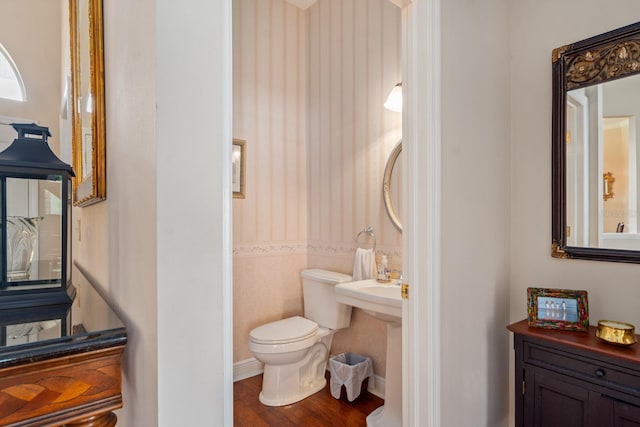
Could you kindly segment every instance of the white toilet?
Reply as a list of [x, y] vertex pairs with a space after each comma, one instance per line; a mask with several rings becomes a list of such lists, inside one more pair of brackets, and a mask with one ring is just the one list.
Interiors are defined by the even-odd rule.
[[352, 307], [336, 302], [334, 286], [339, 283], [351, 281], [351, 276], [320, 269], [302, 270], [304, 317], [297, 316], [273, 322], [257, 327], [250, 332], [249, 347], [256, 359], [264, 364], [263, 384], [259, 399], [263, 404], [270, 406], [284, 406], [301, 400], [323, 389], [326, 383], [325, 372], [333, 335], [335, 330], [349, 327]]

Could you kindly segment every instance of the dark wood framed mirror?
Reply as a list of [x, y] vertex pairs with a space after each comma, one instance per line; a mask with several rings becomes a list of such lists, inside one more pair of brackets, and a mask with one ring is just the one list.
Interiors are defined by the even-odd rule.
[[[553, 86], [552, 127], [552, 257], [568, 258], [620, 262], [640, 263], [640, 222], [637, 215], [640, 210], [640, 22], [638, 22], [588, 39], [555, 49], [552, 55]], [[611, 176], [615, 176], [615, 193], [612, 189]]]
[[104, 89], [104, 77], [102, 0], [69, 0], [71, 77], [72, 143], [72, 165], [76, 174], [73, 189], [73, 202], [75, 206], [87, 206], [106, 199], [106, 155]]

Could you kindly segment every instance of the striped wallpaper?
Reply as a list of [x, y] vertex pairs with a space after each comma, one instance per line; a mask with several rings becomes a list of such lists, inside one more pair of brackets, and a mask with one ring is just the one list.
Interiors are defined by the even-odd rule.
[[[233, 0], [234, 101], [233, 122], [234, 138], [246, 140], [246, 198], [233, 200], [234, 242], [234, 361], [251, 358], [247, 343], [249, 331], [260, 324], [303, 312], [299, 271], [308, 267], [326, 268], [351, 274], [356, 234], [369, 224], [375, 228], [378, 249], [391, 255], [391, 265], [401, 267], [401, 236], [387, 219], [382, 200], [382, 178], [387, 157], [401, 137], [401, 114], [384, 110], [383, 103], [388, 91], [401, 79], [401, 10], [386, 0], [320, 0], [306, 10], [299, 9], [283, 0]], [[384, 373], [384, 329], [382, 323], [373, 328], [376, 338], [369, 336], [372, 327], [358, 327], [358, 316], [354, 316], [352, 327], [336, 336], [335, 344], [348, 343], [355, 352], [361, 342], [372, 356], [376, 372]], [[377, 322], [368, 317], [361, 322]]]
[[385, 110], [382, 104], [391, 88], [401, 80], [401, 28], [400, 9], [386, 0], [320, 0], [309, 9], [307, 126], [308, 132], [308, 237], [310, 242], [353, 243], [358, 232], [368, 225], [374, 226], [379, 247], [401, 246], [401, 235], [393, 228], [383, 207], [381, 186], [386, 159], [401, 136], [401, 114]]
[[233, 136], [246, 141], [246, 199], [234, 199], [234, 242], [238, 244], [268, 243], [286, 241], [306, 241], [306, 175], [306, 21], [305, 12], [281, 0], [233, 0], [234, 54], [234, 87]]

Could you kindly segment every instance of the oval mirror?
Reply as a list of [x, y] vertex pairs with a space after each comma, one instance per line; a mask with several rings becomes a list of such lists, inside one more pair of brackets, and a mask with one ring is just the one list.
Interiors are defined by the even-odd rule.
[[394, 148], [387, 161], [383, 178], [383, 195], [384, 205], [388, 215], [392, 223], [398, 231], [402, 232], [401, 214], [402, 198], [402, 160], [400, 155], [402, 150], [402, 143], [400, 140]]

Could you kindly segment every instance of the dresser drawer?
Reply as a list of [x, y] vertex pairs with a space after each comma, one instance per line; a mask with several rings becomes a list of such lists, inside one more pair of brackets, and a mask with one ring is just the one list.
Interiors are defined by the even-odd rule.
[[524, 362], [533, 365], [538, 366], [561, 373], [570, 375], [611, 388], [615, 388], [621, 391], [636, 393], [640, 392], [640, 371], [626, 368], [606, 361], [593, 359], [572, 353], [564, 349], [558, 349], [524, 341]]

